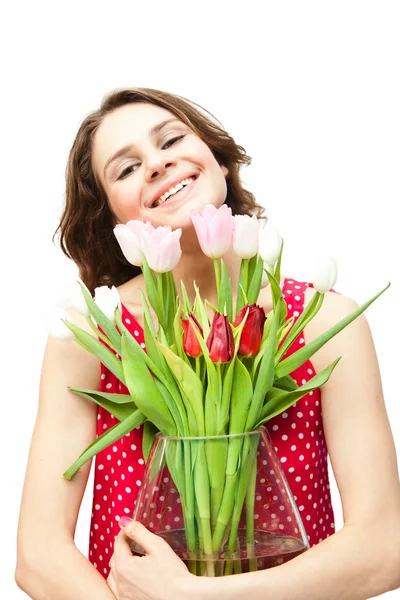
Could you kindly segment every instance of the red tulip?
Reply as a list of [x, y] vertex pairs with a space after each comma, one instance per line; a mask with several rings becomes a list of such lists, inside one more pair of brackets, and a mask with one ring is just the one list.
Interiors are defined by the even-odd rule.
[[[184, 333], [184, 337], [183, 344], [184, 350], [190, 357], [196, 358], [201, 355], [202, 351], [200, 344], [197, 338], [193, 327], [193, 323], [190, 323], [189, 319], [181, 319], [183, 327]], [[203, 337], [203, 332], [202, 328], [192, 313], [190, 313], [190, 317], [194, 322], [196, 327]]]
[[232, 359], [234, 352], [234, 340], [230, 324], [227, 316], [220, 313], [215, 313], [213, 319], [211, 330], [206, 342], [210, 355], [211, 360], [215, 363], [225, 363]]
[[236, 327], [241, 323], [245, 316], [246, 310], [249, 309], [249, 311], [247, 319], [241, 334], [240, 344], [238, 354], [248, 357], [256, 355], [258, 352], [261, 344], [266, 316], [263, 308], [255, 304], [244, 306], [240, 311], [234, 323], [234, 327]]

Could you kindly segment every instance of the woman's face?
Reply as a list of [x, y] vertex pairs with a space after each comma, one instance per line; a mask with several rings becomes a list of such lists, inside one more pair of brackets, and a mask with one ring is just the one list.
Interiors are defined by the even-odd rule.
[[[194, 209], [200, 212], [205, 205], [211, 203], [218, 207], [224, 203], [227, 192], [226, 177], [229, 169], [219, 165], [208, 146], [186, 125], [166, 109], [148, 103], [132, 103], [116, 109], [105, 117], [94, 136], [92, 162], [98, 177], [102, 183], [117, 223], [124, 223], [133, 219], [149, 220], [153, 226], [170, 225], [174, 230], [178, 227], [184, 229], [192, 227], [189, 210]], [[174, 194], [159, 199], [168, 191], [191, 176], [196, 178]], [[169, 123], [159, 127], [165, 121], [171, 119]]]

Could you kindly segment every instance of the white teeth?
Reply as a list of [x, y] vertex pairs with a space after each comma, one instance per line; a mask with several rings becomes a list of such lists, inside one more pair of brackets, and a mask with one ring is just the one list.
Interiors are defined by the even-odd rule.
[[155, 207], [163, 203], [172, 195], [183, 188], [184, 186], [189, 184], [190, 183], [195, 180], [195, 177], [191, 177], [181, 181], [181, 182], [177, 184], [160, 197], [154, 204], [153, 207]]

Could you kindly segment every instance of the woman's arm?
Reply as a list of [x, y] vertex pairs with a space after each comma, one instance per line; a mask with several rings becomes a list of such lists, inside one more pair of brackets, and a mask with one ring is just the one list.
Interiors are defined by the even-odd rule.
[[[45, 349], [41, 376], [38, 412], [31, 443], [22, 498], [17, 539], [17, 563], [15, 578], [19, 587], [35, 600], [116, 600], [106, 582], [89, 561], [74, 545], [74, 536], [78, 514], [90, 470], [91, 462], [84, 465], [71, 482], [61, 475], [96, 437], [97, 407], [68, 391], [67, 386], [98, 389], [100, 377], [100, 364], [98, 359], [79, 346], [77, 342], [64, 342], [49, 338]], [[71, 307], [69, 312], [79, 326], [94, 335], [84, 318]]]
[[[367, 320], [363, 313], [317, 353], [313, 362], [318, 372], [338, 357], [342, 357], [329, 380], [321, 389], [323, 423], [330, 459], [342, 500], [344, 525], [341, 530], [291, 561], [273, 569], [212, 580], [200, 578], [201, 589], [196, 598], [240, 600], [250, 597], [254, 600], [269, 598], [277, 600], [364, 600], [400, 587], [400, 488], [395, 448], [384, 402], [380, 373], [372, 336]], [[353, 300], [329, 292], [319, 315], [315, 319], [315, 337], [353, 311], [358, 306]]]

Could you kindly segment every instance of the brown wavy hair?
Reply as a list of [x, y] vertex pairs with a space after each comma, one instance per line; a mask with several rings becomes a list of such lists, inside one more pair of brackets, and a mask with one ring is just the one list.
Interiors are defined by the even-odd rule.
[[81, 124], [69, 154], [66, 170], [66, 200], [59, 224], [53, 235], [53, 242], [56, 235], [60, 233], [60, 246], [65, 255], [72, 259], [79, 268], [79, 275], [93, 295], [95, 287], [106, 285], [118, 286], [141, 273], [141, 269], [130, 264], [123, 255], [113, 231], [116, 222], [115, 217], [110, 208], [105, 191], [92, 166], [92, 151], [94, 135], [106, 115], [118, 108], [130, 103], [145, 102], [167, 109], [187, 125], [207, 144], [220, 165], [225, 165], [229, 171], [227, 178], [227, 196], [225, 202], [232, 210], [232, 214], [255, 215], [260, 219], [265, 209], [257, 204], [254, 195], [243, 188], [239, 175], [240, 166], [251, 164], [251, 157], [247, 155], [243, 147], [235, 143], [234, 139], [225, 131], [221, 123], [208, 111], [199, 105], [181, 96], [149, 88], [116, 89], [105, 96], [99, 109], [89, 114]]

